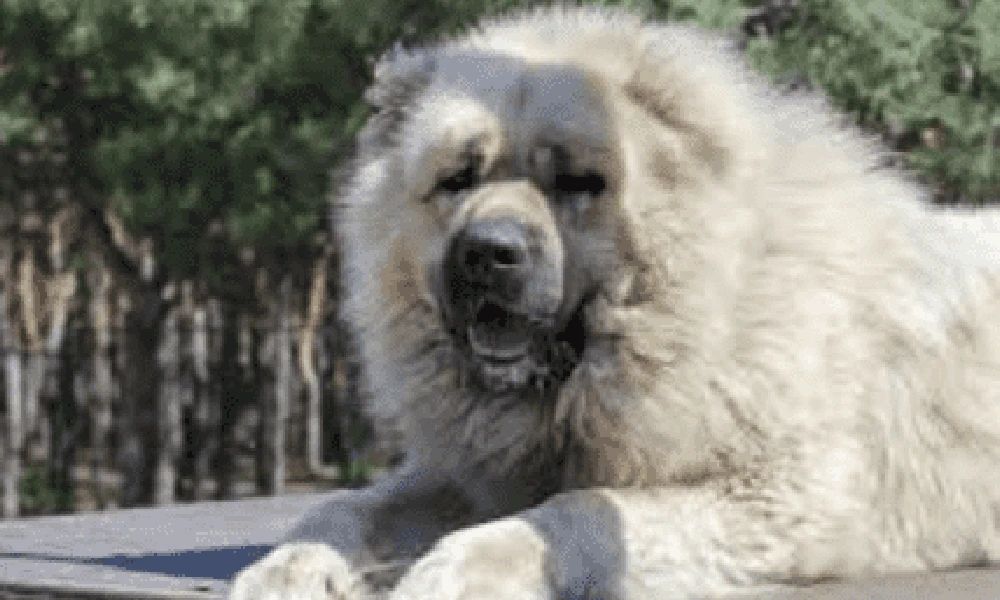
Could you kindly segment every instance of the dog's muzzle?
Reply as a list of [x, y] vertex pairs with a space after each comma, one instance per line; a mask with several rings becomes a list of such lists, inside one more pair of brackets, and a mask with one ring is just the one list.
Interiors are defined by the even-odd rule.
[[513, 218], [495, 218], [474, 221], [451, 236], [443, 265], [443, 290], [450, 330], [468, 357], [473, 372], [486, 387], [496, 392], [522, 387], [551, 371], [553, 342], [557, 338], [563, 297], [561, 263], [546, 254], [545, 243], [533, 227]]
[[531, 351], [533, 332], [547, 320], [547, 315], [532, 312], [532, 301], [524, 296], [531, 291], [535, 264], [529, 228], [512, 219], [479, 221], [467, 226], [454, 236], [447, 257], [446, 272], [448, 300], [472, 351], [479, 357], [489, 361], [502, 363], [519, 360]]

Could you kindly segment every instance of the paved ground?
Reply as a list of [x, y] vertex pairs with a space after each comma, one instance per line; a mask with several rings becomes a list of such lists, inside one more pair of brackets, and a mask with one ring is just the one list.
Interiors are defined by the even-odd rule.
[[[150, 597], [204, 599], [218, 598], [224, 592], [226, 580], [247, 563], [264, 553], [304, 510], [325, 496], [311, 495], [200, 504], [72, 516], [0, 521], [0, 599], [38, 597], [27, 592], [62, 590], [60, 597], [117, 598], [144, 596]], [[931, 600], [1000, 600], [1000, 569], [890, 578], [862, 583], [824, 585], [773, 598], [777, 600]]]
[[262, 554], [298, 517], [307, 507], [323, 498], [322, 494], [208, 503], [68, 516], [0, 521], [0, 584], [39, 585], [88, 589], [93, 588], [175, 595], [189, 593], [205, 597], [217, 597], [225, 587], [225, 581], [243, 566]]

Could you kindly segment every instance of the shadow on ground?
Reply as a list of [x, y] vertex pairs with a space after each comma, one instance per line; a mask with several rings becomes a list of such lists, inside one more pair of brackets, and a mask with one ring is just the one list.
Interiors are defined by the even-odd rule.
[[83, 558], [41, 553], [0, 553], [0, 559], [24, 559], [63, 562], [114, 567], [129, 571], [154, 573], [178, 577], [228, 580], [245, 566], [262, 557], [274, 547], [269, 545], [253, 545], [239, 547], [198, 550], [157, 554], [125, 555], [115, 555], [93, 558]]

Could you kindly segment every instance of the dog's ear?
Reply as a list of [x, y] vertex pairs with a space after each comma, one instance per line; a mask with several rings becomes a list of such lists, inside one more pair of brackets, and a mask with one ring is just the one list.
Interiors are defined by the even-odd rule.
[[392, 143], [394, 136], [405, 117], [408, 108], [417, 96], [426, 88], [435, 69], [435, 58], [430, 50], [406, 51], [399, 42], [380, 58], [374, 69], [374, 83], [365, 91], [364, 98], [371, 107], [373, 112], [359, 135], [359, 146], [363, 154], [375, 153]]
[[745, 114], [741, 98], [733, 96], [733, 79], [749, 77], [743, 71], [727, 66], [737, 62], [730, 50], [730, 43], [688, 28], [652, 29], [650, 42], [637, 57], [636, 64], [624, 87], [626, 95], [646, 112], [663, 130], [657, 133], [669, 136], [669, 141], [659, 144], [659, 148], [674, 148], [673, 159], [708, 168], [716, 177], [728, 173], [748, 159], [747, 150], [755, 147], [752, 119]]

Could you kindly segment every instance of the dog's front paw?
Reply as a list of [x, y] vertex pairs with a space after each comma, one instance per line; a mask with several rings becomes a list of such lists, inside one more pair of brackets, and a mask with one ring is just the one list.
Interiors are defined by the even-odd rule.
[[259, 561], [245, 568], [237, 574], [229, 590], [229, 600], [354, 600], [364, 598], [364, 588], [360, 577], [353, 573], [345, 558], [327, 545], [314, 543], [294, 543], [281, 546]]
[[400, 582], [391, 596], [392, 600], [550, 600], [554, 597], [546, 572], [546, 544], [538, 533], [526, 522], [516, 519], [506, 519], [458, 531], [445, 537], [425, 556], [414, 564]]

